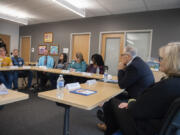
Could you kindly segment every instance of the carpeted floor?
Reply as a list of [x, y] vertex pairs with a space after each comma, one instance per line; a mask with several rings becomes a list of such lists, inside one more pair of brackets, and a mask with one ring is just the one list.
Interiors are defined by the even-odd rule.
[[[27, 91], [30, 95], [30, 99], [10, 104], [6, 105], [1, 111], [0, 109], [0, 135], [63, 135], [63, 123], [64, 109], [60, 107], [56, 106], [57, 105], [53, 102], [39, 98], [38, 98], [36, 94], [32, 94], [34, 93]], [[70, 113], [70, 135], [103, 135], [103, 132], [102, 132], [98, 129], [96, 125], [99, 121], [96, 117], [96, 109], [89, 111], [84, 110], [72, 107]]]

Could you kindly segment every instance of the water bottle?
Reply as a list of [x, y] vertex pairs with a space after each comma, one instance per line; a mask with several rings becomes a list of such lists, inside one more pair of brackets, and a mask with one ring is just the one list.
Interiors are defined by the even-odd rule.
[[108, 73], [106, 69], [104, 72], [104, 82], [107, 82], [108, 80]]
[[57, 80], [57, 97], [59, 98], [63, 98], [64, 94], [64, 90], [63, 92], [64, 88], [64, 80], [63, 75], [59, 75], [58, 79]]
[[101, 73], [100, 72], [99, 66], [98, 68], [97, 66], [96, 73], [97, 74]]

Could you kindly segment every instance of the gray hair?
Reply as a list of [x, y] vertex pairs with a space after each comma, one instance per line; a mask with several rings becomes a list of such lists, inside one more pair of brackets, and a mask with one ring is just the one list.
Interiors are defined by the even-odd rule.
[[125, 50], [125, 54], [126, 53], [132, 56], [132, 57], [136, 57], [137, 53], [137, 49], [131, 46], [126, 46]]
[[165, 66], [164, 64], [165, 70], [164, 72], [168, 75], [176, 75], [180, 76], [180, 42], [173, 42], [169, 43], [165, 46], [161, 47], [159, 50], [160, 55], [162, 55], [164, 61], [166, 61], [166, 62]]

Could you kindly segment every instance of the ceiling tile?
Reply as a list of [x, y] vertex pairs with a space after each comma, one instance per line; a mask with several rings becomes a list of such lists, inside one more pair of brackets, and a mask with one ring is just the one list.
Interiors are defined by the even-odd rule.
[[[154, 10], [167, 9], [176, 8], [180, 8], [180, 0], [81, 0], [82, 3], [83, 1], [86, 9], [86, 13], [87, 17], [103, 16], [107, 15], [118, 14], [129, 13], [147, 11]], [[30, 24], [34, 24], [48, 22], [58, 21], [76, 19], [81, 18], [81, 17], [62, 7], [55, 3], [51, 0], [0, 0], [0, 6], [5, 6], [11, 8], [15, 10], [21, 11], [26, 13], [30, 16], [29, 20]], [[78, 1], [80, 0], [75, 0]]]
[[144, 0], [147, 5], [148, 9], [150, 10], [154, 10], [169, 9], [176, 8], [180, 8], [180, 0]]

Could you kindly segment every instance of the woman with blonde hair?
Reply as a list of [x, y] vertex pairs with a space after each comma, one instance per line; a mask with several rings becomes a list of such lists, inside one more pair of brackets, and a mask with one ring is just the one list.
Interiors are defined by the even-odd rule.
[[106, 122], [107, 128], [105, 135], [111, 135], [118, 130], [119, 130], [122, 135], [152, 135], [159, 134], [159, 132], [163, 124], [165, 115], [167, 112], [171, 104], [176, 98], [180, 97], [180, 42], [174, 42], [172, 43], [167, 44], [169, 45], [164, 46], [159, 49], [160, 71], [166, 73], [167, 77], [159, 82], [156, 83], [152, 86], [146, 89], [144, 93], [140, 96], [138, 97], [136, 101], [132, 101], [128, 103], [121, 103], [117, 100], [113, 100], [112, 99], [111, 104], [112, 116], [111, 114]]
[[75, 60], [72, 61], [68, 66], [68, 70], [72, 71], [85, 72], [86, 70], [86, 66], [87, 68], [86, 62], [84, 61], [82, 53], [78, 52], [76, 54]]

